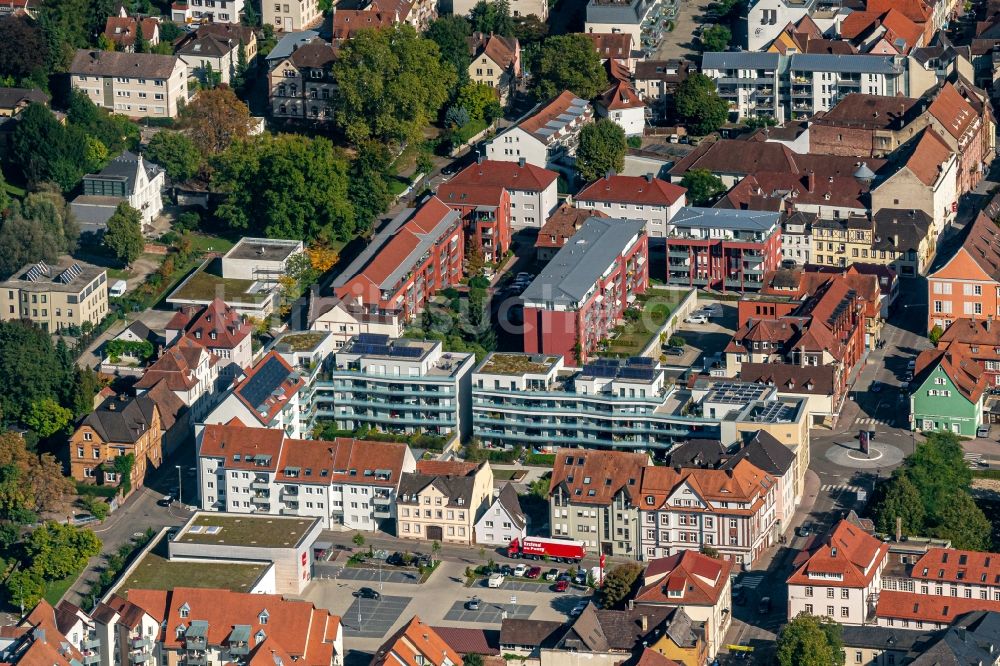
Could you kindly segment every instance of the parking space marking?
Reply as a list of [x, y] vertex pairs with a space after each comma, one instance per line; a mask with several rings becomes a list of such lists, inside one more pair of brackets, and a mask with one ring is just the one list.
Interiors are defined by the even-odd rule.
[[466, 610], [464, 601], [456, 601], [445, 615], [444, 620], [448, 621], [499, 624], [505, 611], [508, 618], [529, 619], [536, 606], [520, 604], [481, 602], [479, 610]]
[[507, 589], [516, 591], [537, 592], [548, 591], [553, 582], [535, 582], [519, 580], [513, 580], [507, 579], [501, 587]]
[[366, 638], [382, 638], [397, 620], [401, 617], [412, 599], [411, 597], [383, 596], [380, 600], [356, 598], [342, 617], [346, 633], [353, 637]]
[[394, 571], [382, 571], [380, 575], [377, 570], [354, 568], [344, 568], [337, 574], [337, 578], [345, 580], [352, 580], [372, 582], [377, 582], [380, 580], [385, 583], [419, 584], [420, 578], [417, 573]]

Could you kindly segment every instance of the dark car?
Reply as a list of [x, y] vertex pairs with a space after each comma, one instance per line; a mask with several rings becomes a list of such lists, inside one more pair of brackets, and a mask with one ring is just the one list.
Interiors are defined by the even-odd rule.
[[474, 597], [465, 602], [465, 610], [472, 610], [476, 611], [480, 610], [480, 605], [481, 601], [478, 597]]
[[762, 615], [768, 614], [771, 610], [771, 598], [766, 596], [759, 601], [758, 607], [758, 613]]
[[683, 348], [675, 346], [665, 345], [661, 347], [663, 354], [673, 356], [681, 356], [685, 353]]
[[174, 499], [171, 495], [167, 495], [162, 498], [156, 502], [158, 506], [165, 507], [169, 507], [173, 503]]
[[508, 565], [503, 565], [499, 567], [499, 572], [504, 576], [513, 576], [513, 568]]
[[746, 602], [746, 595], [745, 588], [740, 584], [735, 584], [732, 588], [732, 599], [734, 604], [738, 606], [743, 606]]
[[557, 577], [556, 580], [558, 581], [562, 581], [564, 580], [568, 582], [571, 580], [571, 576], [566, 571], [562, 571]]
[[569, 581], [566, 579], [559, 579], [554, 583], [553, 587], [555, 591], [559, 592], [566, 591], [569, 585]]
[[456, 173], [462, 169], [463, 165], [457, 162], [453, 162], [443, 167], [439, 172], [443, 175], [452, 175]]
[[529, 568], [525, 575], [526, 578], [533, 579], [537, 579], [541, 576], [542, 571], [540, 567], [535, 566]]
[[573, 580], [574, 583], [582, 585], [587, 582], [587, 573], [584, 571], [579, 571], [576, 575]]
[[380, 599], [380, 593], [376, 590], [369, 587], [363, 587], [353, 593], [353, 596], [359, 598], [373, 599], [377, 600]]
[[799, 537], [807, 537], [811, 534], [812, 530], [811, 526], [808, 524], [803, 524], [798, 527], [796, 531]]
[[873, 381], [870, 385], [869, 391], [873, 393], [879, 393], [882, 389], [882, 385], [877, 381]]
[[391, 554], [386, 560], [386, 564], [393, 566], [400, 566], [404, 565], [404, 561], [402, 553], [397, 551]]

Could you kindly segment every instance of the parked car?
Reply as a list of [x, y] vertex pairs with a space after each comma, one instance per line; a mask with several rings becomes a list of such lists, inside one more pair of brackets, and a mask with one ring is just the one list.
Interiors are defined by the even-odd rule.
[[808, 537], [811, 533], [811, 526], [808, 524], [803, 524], [798, 527], [796, 531], [799, 537]]
[[693, 313], [683, 320], [684, 322], [690, 324], [704, 324], [708, 323], [708, 318], [706, 315], [699, 313]]
[[760, 601], [758, 605], [758, 613], [761, 615], [765, 615], [771, 611], [771, 598], [768, 596], [764, 596]]
[[685, 353], [683, 348], [669, 345], [664, 345], [660, 348], [664, 354], [672, 356], [681, 356]]
[[488, 579], [487, 584], [489, 588], [500, 588], [505, 580], [505, 576], [501, 573], [493, 573]]
[[577, 573], [573, 579], [573, 582], [577, 584], [582, 585], [586, 584], [587, 580], [587, 576], [586, 572], [581, 570]]
[[368, 587], [363, 587], [353, 593], [353, 596], [357, 598], [362, 598], [378, 600], [380, 599], [380, 593], [372, 588]]
[[477, 611], [480, 610], [480, 605], [481, 601], [478, 597], [474, 597], [465, 602], [465, 610], [473, 610]]
[[534, 274], [527, 272], [520, 272], [516, 275], [515, 279], [520, 280], [525, 280], [529, 281], [529, 282], [535, 278]]
[[915, 359], [910, 359], [907, 364], [907, 370], [911, 372], [912, 373], [915, 369]]
[[513, 571], [513, 575], [516, 577], [524, 577], [528, 570], [527, 565], [522, 564], [518, 564]]
[[513, 568], [508, 565], [502, 565], [499, 569], [499, 573], [505, 576], [509, 576], [513, 574]]
[[158, 506], [164, 507], [168, 507], [172, 504], [174, 500], [173, 496], [168, 494], [156, 502]]
[[574, 608], [570, 610], [569, 614], [573, 617], [577, 617], [585, 610], [589, 603], [588, 601], [580, 601]]
[[545, 580], [550, 581], [555, 581], [559, 575], [559, 571], [555, 568], [551, 568], [544, 576]]
[[541, 575], [542, 571], [540, 567], [536, 566], [533, 566], [526, 572], [525, 577], [531, 579], [538, 579]]
[[981, 425], [977, 428], [977, 432], [976, 434], [977, 438], [988, 438], [990, 434], [990, 426], [986, 425]]
[[746, 600], [746, 591], [742, 584], [737, 583], [732, 586], [732, 600], [735, 605], [741, 606], [745, 604]]
[[561, 580], [556, 580], [553, 587], [555, 592], [559, 592], [566, 591], [569, 585], [569, 581], [565, 579], [559, 579]]

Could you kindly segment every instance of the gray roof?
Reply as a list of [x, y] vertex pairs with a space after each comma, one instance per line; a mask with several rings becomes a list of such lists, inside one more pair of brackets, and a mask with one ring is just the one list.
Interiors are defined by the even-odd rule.
[[917, 645], [935, 637], [941, 636], [944, 632], [940, 631], [929, 632], [910, 629], [905, 629], [875, 626], [871, 625], [861, 626], [844, 625], [842, 635], [845, 649], [856, 648], [864, 648], [884, 650], [888, 649], [906, 651], [912, 649]]
[[590, 0], [587, 5], [586, 14], [586, 22], [599, 23], [615, 23], [634, 24], [641, 23], [647, 12], [652, 4], [652, 0]]
[[877, 249], [888, 249], [904, 252], [910, 250], [919, 250], [920, 242], [927, 237], [932, 223], [930, 216], [924, 210], [906, 209], [882, 209], [873, 216], [876, 239], [875, 245]]
[[751, 210], [692, 207], [688, 206], [681, 209], [670, 222], [676, 227], [689, 228], [716, 228], [753, 231], [767, 231], [780, 223], [782, 215], [780, 212], [756, 211]]
[[531, 620], [511, 618], [505, 618], [501, 620], [500, 639], [500, 646], [526, 646], [546, 648], [551, 648], [556, 645], [564, 629], [563, 623], [559, 621]]
[[793, 54], [790, 58], [790, 69], [796, 71], [855, 73], [875, 73], [890, 74], [902, 72], [902, 66], [891, 56], [824, 54]]
[[78, 49], [69, 69], [70, 74], [87, 76], [167, 79], [173, 74], [178, 62], [178, 57], [155, 54], [118, 52]]
[[741, 460], [745, 459], [761, 470], [774, 476], [783, 476], [793, 465], [795, 457], [791, 450], [766, 431], [761, 430], [756, 432], [752, 439], [740, 449], [725, 463], [724, 468], [734, 467]]
[[50, 98], [48, 94], [42, 91], [33, 89], [17, 88], [0, 88], [0, 108], [12, 108], [22, 102], [48, 104]]
[[70, 206], [79, 224], [81, 233], [96, 233], [102, 231], [106, 228], [108, 219], [112, 216], [120, 203], [127, 200], [121, 197], [80, 195], [71, 202]]
[[[401, 477], [397, 495], [403, 504], [415, 504], [416, 502], [403, 500], [402, 497], [416, 495], [432, 484], [441, 491], [444, 496], [448, 498], [447, 506], [452, 507], [460, 506], [471, 507], [474, 512], [477, 507], [472, 507], [473, 494], [475, 483], [475, 476], [431, 475], [404, 472]], [[460, 505], [459, 499], [463, 500]]]
[[502, 488], [495, 502], [500, 504], [505, 510], [510, 517], [515, 528], [520, 529], [526, 527], [526, 517], [520, 505], [517, 493], [512, 484], [508, 482]]
[[133, 195], [137, 176], [139, 172], [140, 164], [145, 168], [147, 178], [151, 180], [163, 169], [154, 163], [143, 160], [141, 156], [126, 150], [112, 160], [103, 170], [96, 174], [86, 174], [83, 180], [119, 180], [125, 182], [125, 190], [129, 195]]
[[[606, 652], [613, 651], [632, 650], [649, 636], [659, 636], [661, 628], [671, 629], [687, 644], [692, 624], [689, 617], [685, 620], [686, 613], [680, 608], [653, 606], [645, 606], [623, 610], [600, 610], [591, 602], [568, 630], [561, 642], [560, 647], [578, 651]], [[646, 617], [646, 629], [643, 628], [643, 617]], [[675, 624], [675, 620], [679, 620], [681, 624]], [[684, 613], [683, 617], [677, 614]]]
[[943, 636], [930, 648], [919, 652], [920, 656], [910, 662], [914, 666], [937, 666], [943, 664], [991, 664], [996, 662], [996, 646], [1000, 646], [1000, 613], [981, 611], [975, 611], [957, 619], [953, 625], [946, 630]]
[[645, 221], [590, 217], [558, 252], [522, 294], [522, 300], [536, 303], [547, 302], [573, 305], [581, 302], [608, 267], [622, 252], [630, 241], [636, 236], [644, 232]]
[[288, 57], [297, 47], [310, 42], [320, 36], [319, 30], [312, 29], [296, 32], [286, 33], [268, 54], [266, 60], [269, 66], [273, 63]]
[[224, 56], [234, 49], [238, 48], [239, 42], [224, 39], [212, 34], [203, 34], [188, 42], [177, 51], [177, 55], [182, 56], [197, 56], [218, 58]]
[[781, 54], [775, 53], [740, 51], [734, 52], [707, 52], [703, 54], [701, 70], [712, 69], [768, 69], [777, 70], [782, 58]]
[[136, 442], [149, 428], [153, 420], [155, 401], [143, 395], [132, 398], [126, 398], [119, 396], [109, 398], [83, 420], [81, 424], [91, 426], [105, 442], [127, 444]]

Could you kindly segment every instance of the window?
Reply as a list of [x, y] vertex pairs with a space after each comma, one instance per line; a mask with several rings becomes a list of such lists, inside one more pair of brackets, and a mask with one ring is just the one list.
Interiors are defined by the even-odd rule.
[[844, 606], [846, 607], [841, 607], [841, 618], [848, 618], [849, 616], [849, 607]]
[[847, 589], [842, 589], [841, 592], [841, 599], [849, 599], [849, 590]]
[[826, 593], [827, 598], [831, 598], [830, 599], [834, 598], [834, 588], [827, 588]]
[[806, 613], [812, 615], [813, 613], [813, 605], [811, 604], [805, 604], [804, 608], [805, 612]]

